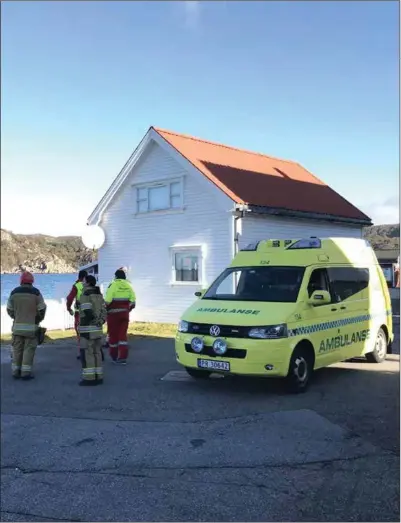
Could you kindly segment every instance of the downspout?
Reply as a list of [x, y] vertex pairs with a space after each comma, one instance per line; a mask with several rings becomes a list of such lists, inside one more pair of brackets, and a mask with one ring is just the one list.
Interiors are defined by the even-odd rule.
[[[238, 221], [244, 217], [244, 210], [242, 209], [235, 209], [234, 211], [233, 228], [233, 251], [234, 257], [238, 254], [239, 250], [239, 240], [238, 225]], [[235, 271], [234, 276], [234, 278], [235, 290], [238, 284], [238, 275]]]
[[234, 245], [234, 256], [238, 255], [239, 249], [239, 240], [238, 225], [237, 227], [238, 220], [242, 219], [244, 216], [244, 211], [242, 210], [239, 215], [234, 216], [234, 239], [233, 237]]

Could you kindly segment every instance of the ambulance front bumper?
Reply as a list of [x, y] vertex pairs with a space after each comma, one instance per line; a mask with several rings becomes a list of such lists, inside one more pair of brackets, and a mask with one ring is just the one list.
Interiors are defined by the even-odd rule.
[[275, 340], [267, 339], [222, 338], [227, 342], [227, 352], [223, 355], [217, 355], [213, 350], [213, 344], [216, 339], [209, 336], [199, 336], [203, 341], [204, 346], [201, 352], [197, 353], [192, 349], [191, 345], [194, 335], [185, 333], [177, 333], [175, 341], [175, 347], [177, 362], [186, 367], [207, 370], [227, 374], [231, 374], [270, 377], [285, 377], [288, 373], [289, 363], [293, 348], [290, 338], [283, 338]]

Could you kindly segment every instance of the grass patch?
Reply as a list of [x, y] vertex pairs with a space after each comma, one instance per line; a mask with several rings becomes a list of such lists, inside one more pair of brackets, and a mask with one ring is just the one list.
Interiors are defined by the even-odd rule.
[[129, 325], [128, 332], [129, 336], [144, 336], [151, 337], [170, 338], [174, 338], [176, 333], [177, 328], [176, 324], [150, 323], [146, 323], [134, 322]]
[[[176, 324], [147, 323], [134, 322], [129, 325], [128, 332], [128, 337], [142, 337], [165, 338], [175, 338], [176, 328]], [[46, 335], [45, 342], [50, 344], [75, 341], [76, 335], [74, 329], [68, 329], [66, 330], [57, 330], [47, 331]], [[0, 340], [1, 344], [11, 344], [11, 334], [1, 334]], [[106, 334], [107, 330], [106, 326], [103, 327], [104, 334]]]
[[[65, 330], [55, 330], [47, 331], [45, 337], [45, 343], [56, 343], [62, 341], [73, 341], [76, 336], [75, 329], [67, 329]], [[11, 334], [1, 334], [0, 340], [1, 344], [11, 344]]]

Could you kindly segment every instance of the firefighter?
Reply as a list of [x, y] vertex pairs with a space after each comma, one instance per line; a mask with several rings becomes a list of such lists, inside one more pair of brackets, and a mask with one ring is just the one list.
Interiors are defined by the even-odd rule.
[[106, 321], [107, 315], [105, 303], [102, 294], [94, 276], [90, 275], [85, 277], [85, 283], [83, 292], [80, 297], [80, 307], [79, 311], [80, 317], [79, 325], [82, 369], [82, 378], [80, 385], [85, 386], [103, 384], [102, 349], [103, 325]]
[[12, 328], [12, 346], [13, 350], [12, 365], [12, 374], [15, 379], [29, 380], [33, 378], [32, 370], [35, 352], [38, 342], [38, 337], [39, 323], [44, 319], [46, 312], [46, 305], [42, 295], [38, 289], [33, 286], [34, 278], [30, 272], [25, 271], [21, 274], [19, 286], [12, 290], [7, 303], [7, 314], [14, 320]]
[[126, 275], [123, 269], [118, 269], [115, 273], [115, 278], [108, 288], [106, 294], [105, 299], [107, 310], [107, 321], [109, 341], [109, 353], [113, 362], [125, 365], [127, 361], [128, 353], [128, 348], [127, 333], [129, 322], [129, 312], [136, 307], [136, 297], [131, 285], [126, 279]]
[[[66, 300], [67, 311], [72, 315], [74, 315], [74, 327], [76, 332], [78, 345], [78, 352], [77, 359], [80, 359], [80, 345], [79, 322], [80, 317], [79, 312], [79, 304], [81, 295], [83, 291], [84, 284], [84, 280], [87, 275], [87, 271], [81, 270], [78, 275], [78, 279], [77, 280], [72, 287], [70, 292], [67, 297]], [[74, 307], [74, 311], [72, 311], [72, 306], [75, 299]]]

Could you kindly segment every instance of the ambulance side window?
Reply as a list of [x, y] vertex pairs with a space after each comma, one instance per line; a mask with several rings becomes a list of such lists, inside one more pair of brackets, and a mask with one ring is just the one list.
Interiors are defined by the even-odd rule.
[[350, 267], [337, 267], [328, 269], [328, 274], [333, 295], [333, 301], [337, 303], [346, 300], [367, 288], [369, 284], [369, 269]]
[[308, 286], [308, 294], [310, 298], [312, 296], [313, 292], [318, 291], [329, 291], [329, 285], [328, 280], [327, 273], [326, 269], [314, 269], [311, 275]]

